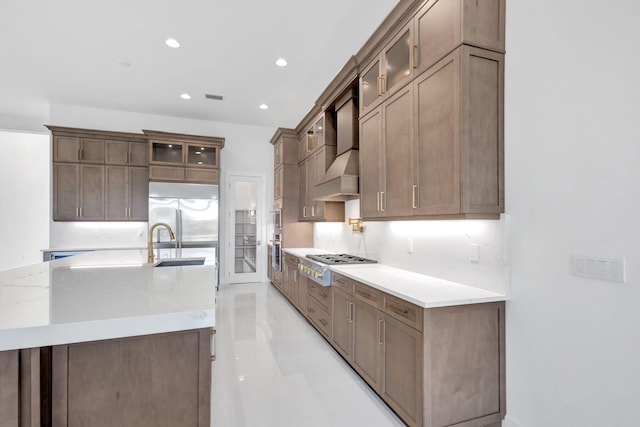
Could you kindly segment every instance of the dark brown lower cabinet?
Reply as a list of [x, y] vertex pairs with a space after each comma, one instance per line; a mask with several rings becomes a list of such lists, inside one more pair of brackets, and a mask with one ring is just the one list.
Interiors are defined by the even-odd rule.
[[48, 425], [48, 416], [41, 417], [40, 374], [40, 348], [13, 350], [0, 352], [0, 427], [38, 427], [42, 425]]
[[87, 425], [114, 426], [183, 426], [206, 427], [210, 426], [211, 346], [211, 328], [178, 332], [56, 346], [52, 349], [52, 404], [53, 426], [82, 426]]

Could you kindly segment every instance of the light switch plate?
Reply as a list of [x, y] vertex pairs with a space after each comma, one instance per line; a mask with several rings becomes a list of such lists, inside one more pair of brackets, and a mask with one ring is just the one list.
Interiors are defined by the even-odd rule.
[[470, 245], [470, 252], [469, 261], [471, 262], [478, 263], [479, 261], [479, 245], [474, 243], [473, 243], [471, 244]]
[[617, 257], [608, 258], [604, 257], [585, 256], [577, 255], [572, 255], [571, 262], [572, 272], [575, 276], [622, 283], [627, 283], [626, 272], [626, 265], [625, 258]]

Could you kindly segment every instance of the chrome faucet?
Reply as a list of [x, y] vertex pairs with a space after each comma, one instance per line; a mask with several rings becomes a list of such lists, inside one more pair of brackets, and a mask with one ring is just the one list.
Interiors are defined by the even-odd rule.
[[168, 230], [171, 240], [175, 240], [175, 236], [173, 231], [169, 225], [165, 223], [160, 222], [153, 224], [150, 228], [149, 232], [148, 251], [148, 263], [154, 263], [153, 239], [153, 232], [157, 227], [162, 226]]

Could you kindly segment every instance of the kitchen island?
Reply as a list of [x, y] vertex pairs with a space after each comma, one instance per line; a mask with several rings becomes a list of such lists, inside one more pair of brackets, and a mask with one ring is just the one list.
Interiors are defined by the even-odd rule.
[[0, 426], [39, 425], [112, 425], [165, 426], [183, 425], [208, 426], [210, 422], [211, 343], [215, 324], [215, 269], [214, 265], [171, 267], [154, 267], [146, 262], [146, 250], [94, 252], [36, 265], [0, 272]]

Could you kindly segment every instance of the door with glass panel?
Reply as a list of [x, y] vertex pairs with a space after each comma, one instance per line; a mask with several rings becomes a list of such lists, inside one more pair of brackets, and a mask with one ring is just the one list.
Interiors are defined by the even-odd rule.
[[227, 238], [228, 246], [226, 268], [227, 283], [243, 283], [260, 281], [264, 267], [263, 258], [265, 258], [263, 240], [263, 225], [265, 213], [264, 208], [264, 179], [260, 176], [237, 175], [229, 174], [227, 185], [227, 214], [228, 234]]

